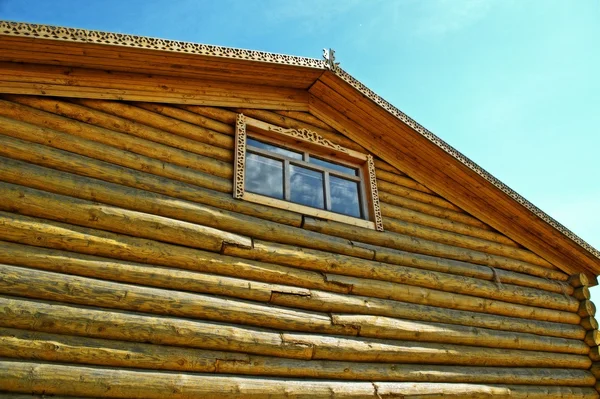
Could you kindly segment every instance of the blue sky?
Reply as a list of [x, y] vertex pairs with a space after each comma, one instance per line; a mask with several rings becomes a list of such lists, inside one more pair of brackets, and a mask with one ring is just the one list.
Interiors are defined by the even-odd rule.
[[298, 55], [319, 58], [323, 47], [333, 47], [341, 66], [376, 92], [438, 135], [593, 245], [600, 248], [600, 63], [600, 2], [596, 0], [363, 0], [311, 0], [133, 1], [0, 0], [0, 19], [111, 31]]

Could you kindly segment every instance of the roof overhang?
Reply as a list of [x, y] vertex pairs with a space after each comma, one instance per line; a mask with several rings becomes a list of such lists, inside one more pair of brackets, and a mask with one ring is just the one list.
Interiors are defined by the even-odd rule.
[[600, 273], [600, 252], [459, 152], [373, 92], [342, 69], [323, 60], [104, 32], [0, 21], [0, 93], [10, 93], [97, 98], [251, 108], [307, 111], [322, 119], [387, 162], [408, 173], [414, 178], [465, 210], [570, 274], [582, 272], [593, 278]]

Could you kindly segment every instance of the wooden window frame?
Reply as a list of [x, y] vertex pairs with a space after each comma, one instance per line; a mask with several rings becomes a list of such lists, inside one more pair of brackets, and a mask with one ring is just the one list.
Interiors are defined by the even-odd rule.
[[[292, 211], [306, 215], [345, 223], [357, 226], [383, 231], [383, 224], [379, 202], [373, 157], [369, 154], [365, 154], [340, 146], [324, 138], [315, 132], [307, 129], [287, 129], [248, 117], [242, 114], [238, 114], [236, 122], [235, 136], [233, 197], [256, 203]], [[307, 157], [307, 153], [313, 156], [357, 169], [359, 175], [353, 180], [359, 183], [359, 202], [364, 219], [341, 214], [324, 209], [316, 208], [258, 194], [245, 191], [245, 170], [247, 147], [247, 137], [278, 146], [282, 146], [304, 154], [303, 160]], [[303, 165], [316, 170], [325, 168], [312, 165]], [[302, 165], [303, 161], [296, 160], [294, 162]], [[336, 171], [330, 171], [331, 175], [336, 175]], [[328, 174], [323, 174], [325, 179]]]

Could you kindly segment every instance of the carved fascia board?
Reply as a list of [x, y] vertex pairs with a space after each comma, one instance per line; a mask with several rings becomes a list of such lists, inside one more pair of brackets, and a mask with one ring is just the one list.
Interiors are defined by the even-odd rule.
[[91, 30], [5, 21], [0, 21], [0, 35], [25, 37], [76, 42], [121, 46], [134, 48], [166, 51], [179, 53], [192, 54], [242, 60], [246, 60], [279, 64], [326, 69], [326, 64], [324, 60], [281, 54], [234, 48], [163, 39], [132, 35]]
[[0, 35], [8, 36], [27, 37], [75, 42], [102, 44], [153, 50], [157, 50], [243, 60], [316, 68], [330, 71], [358, 91], [440, 148], [461, 163], [479, 175], [561, 233], [595, 256], [600, 260], [600, 252], [571, 231], [496, 178], [427, 129], [385, 100], [337, 65], [331, 69], [328, 61], [318, 59], [209, 45], [107, 32], [43, 25], [4, 21], [0, 21]]

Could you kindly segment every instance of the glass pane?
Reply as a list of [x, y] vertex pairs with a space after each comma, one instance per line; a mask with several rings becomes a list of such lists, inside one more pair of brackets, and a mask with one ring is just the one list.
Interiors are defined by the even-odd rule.
[[283, 199], [283, 162], [247, 152], [246, 156], [245, 175], [245, 188], [247, 191], [280, 199]]
[[303, 153], [293, 151], [273, 145], [261, 142], [249, 137], [247, 139], [247, 145], [253, 146], [258, 148], [288, 157], [293, 159], [297, 159], [302, 160], [303, 158]]
[[355, 176], [357, 175], [357, 169], [345, 166], [318, 158], [310, 156], [309, 162], [332, 169], [337, 171]]
[[324, 208], [323, 173], [314, 171], [305, 168], [293, 165], [290, 165], [290, 181], [291, 201], [297, 203], [317, 208]]
[[330, 185], [331, 211], [360, 218], [361, 216], [359, 197], [358, 183], [330, 175]]

